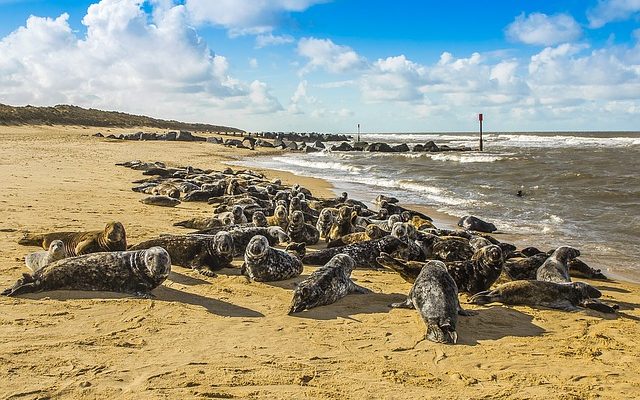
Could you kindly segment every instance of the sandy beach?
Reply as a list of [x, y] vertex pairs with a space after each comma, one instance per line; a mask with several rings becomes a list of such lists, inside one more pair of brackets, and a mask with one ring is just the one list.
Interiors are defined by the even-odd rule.
[[[414, 310], [391, 310], [387, 304], [402, 300], [411, 286], [393, 273], [357, 270], [352, 273], [357, 283], [373, 290], [374, 294], [349, 296], [332, 305], [316, 308], [292, 317], [287, 315], [293, 286], [315, 269], [307, 266], [301, 278], [272, 283], [249, 283], [236, 269], [224, 269], [216, 278], [206, 278], [193, 271], [175, 266], [168, 280], [153, 292], [158, 298], [149, 300], [102, 292], [50, 292], [0, 300], [0, 398], [15, 399], [72, 398], [233, 398], [402, 399], [406, 398], [627, 399], [640, 398], [640, 285], [619, 281], [586, 281], [603, 291], [603, 300], [621, 305], [616, 317], [592, 311], [570, 313], [552, 310], [501, 306], [473, 307], [462, 297], [463, 307], [476, 310], [478, 315], [458, 319], [459, 344], [450, 346], [421, 341], [426, 327]], [[208, 143], [114, 141], [95, 138], [90, 135], [136, 131], [99, 128], [23, 126], [0, 128], [0, 255], [0, 287], [8, 287], [26, 271], [23, 255], [36, 249], [16, 244], [23, 232], [100, 229], [111, 219], [123, 222], [130, 244], [164, 233], [186, 233], [171, 224], [176, 221], [210, 214], [212, 208], [203, 203], [183, 203], [172, 209], [141, 205], [141, 194], [131, 191], [132, 181], [140, 178], [140, 172], [113, 165], [118, 162], [136, 159], [223, 169], [225, 162], [270, 153], [229, 148]], [[333, 196], [330, 184], [323, 180], [266, 170], [267, 176], [301, 184], [320, 196]]]

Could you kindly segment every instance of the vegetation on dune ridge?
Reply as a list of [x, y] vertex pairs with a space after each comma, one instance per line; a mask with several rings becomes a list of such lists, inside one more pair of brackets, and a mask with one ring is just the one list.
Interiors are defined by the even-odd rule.
[[117, 127], [121, 128], [145, 126], [166, 129], [224, 132], [245, 132], [237, 128], [199, 123], [188, 123], [171, 120], [164, 120], [138, 115], [134, 115], [121, 112], [89, 109], [71, 105], [58, 105], [51, 107], [37, 107], [28, 105], [23, 107], [18, 107], [0, 104], [0, 125], [78, 125], [98, 127]]

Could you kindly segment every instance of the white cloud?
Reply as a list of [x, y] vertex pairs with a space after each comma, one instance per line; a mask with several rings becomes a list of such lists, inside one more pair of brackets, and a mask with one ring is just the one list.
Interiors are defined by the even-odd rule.
[[597, 5], [592, 9], [588, 10], [587, 15], [590, 28], [599, 28], [610, 22], [629, 19], [629, 18], [640, 11], [640, 0], [599, 0]]
[[574, 41], [580, 37], [582, 33], [580, 27], [573, 17], [567, 14], [559, 14], [550, 16], [540, 13], [533, 13], [527, 16], [523, 13], [517, 17], [506, 29], [507, 37], [511, 40], [533, 45], [542, 45], [547, 46], [561, 43]]
[[354, 50], [347, 46], [338, 45], [329, 39], [320, 39], [312, 38], [303, 38], [299, 40], [297, 50], [298, 54], [308, 59], [308, 63], [303, 67], [300, 73], [305, 74], [317, 69], [323, 69], [332, 73], [342, 73], [357, 69], [364, 66], [365, 62], [364, 58], [358, 55]]
[[369, 101], [414, 101], [423, 98], [419, 88], [426, 83], [427, 77], [427, 73], [426, 68], [410, 61], [403, 55], [377, 60], [363, 77], [361, 87], [364, 98]]
[[318, 119], [324, 119], [333, 118], [346, 119], [354, 115], [353, 111], [349, 109], [345, 108], [337, 109], [335, 110], [323, 108], [319, 108], [311, 111], [311, 117]]
[[266, 34], [261, 34], [256, 37], [256, 47], [261, 48], [274, 45], [281, 45], [291, 43], [295, 41], [293, 37], [289, 35], [274, 35], [271, 33]]
[[228, 118], [221, 110], [233, 107], [247, 113], [263, 113], [282, 109], [263, 82], [244, 83], [229, 75], [229, 63], [225, 57], [214, 54], [196, 31], [189, 27], [184, 6], [165, 5], [156, 9], [153, 15], [147, 15], [141, 8], [142, 0], [104, 0], [90, 6], [82, 21], [88, 32], [81, 37], [69, 27], [67, 13], [55, 19], [30, 16], [25, 25], [0, 40], [0, 100], [7, 103], [44, 105], [66, 103], [144, 113], [165, 117], [205, 120], [218, 114]]
[[259, 67], [259, 63], [257, 59], [255, 58], [250, 58], [249, 61], [249, 66], [254, 69], [257, 69]]
[[294, 12], [301, 12], [316, 4], [324, 3], [328, 0], [206, 0], [186, 0], [185, 4], [191, 18], [196, 24], [203, 24], [207, 23], [223, 27], [229, 30], [231, 35], [262, 34], [271, 32], [275, 27], [282, 14]]
[[301, 106], [305, 105], [314, 104], [318, 101], [314, 96], [309, 96], [307, 92], [308, 84], [307, 80], [302, 80], [298, 85], [295, 91], [290, 100], [289, 106], [287, 110], [292, 114], [305, 114]]

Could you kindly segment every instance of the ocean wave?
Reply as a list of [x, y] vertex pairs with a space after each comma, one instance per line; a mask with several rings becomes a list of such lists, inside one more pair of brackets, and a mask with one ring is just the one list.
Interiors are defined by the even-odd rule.
[[360, 174], [365, 168], [333, 161], [320, 161], [308, 160], [297, 157], [273, 157], [273, 161], [276, 163], [283, 163], [289, 165], [312, 169], [315, 170], [321, 169], [322, 170], [331, 170], [347, 172], [351, 174]]

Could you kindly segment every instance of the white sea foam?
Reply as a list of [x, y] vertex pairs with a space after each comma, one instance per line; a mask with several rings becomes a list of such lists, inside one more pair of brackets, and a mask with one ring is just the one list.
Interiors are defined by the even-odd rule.
[[307, 168], [314, 170], [329, 170], [342, 171], [354, 174], [359, 174], [363, 169], [363, 168], [338, 162], [328, 161], [318, 161], [308, 160], [296, 157], [274, 157], [273, 160], [276, 163], [280, 163]]

